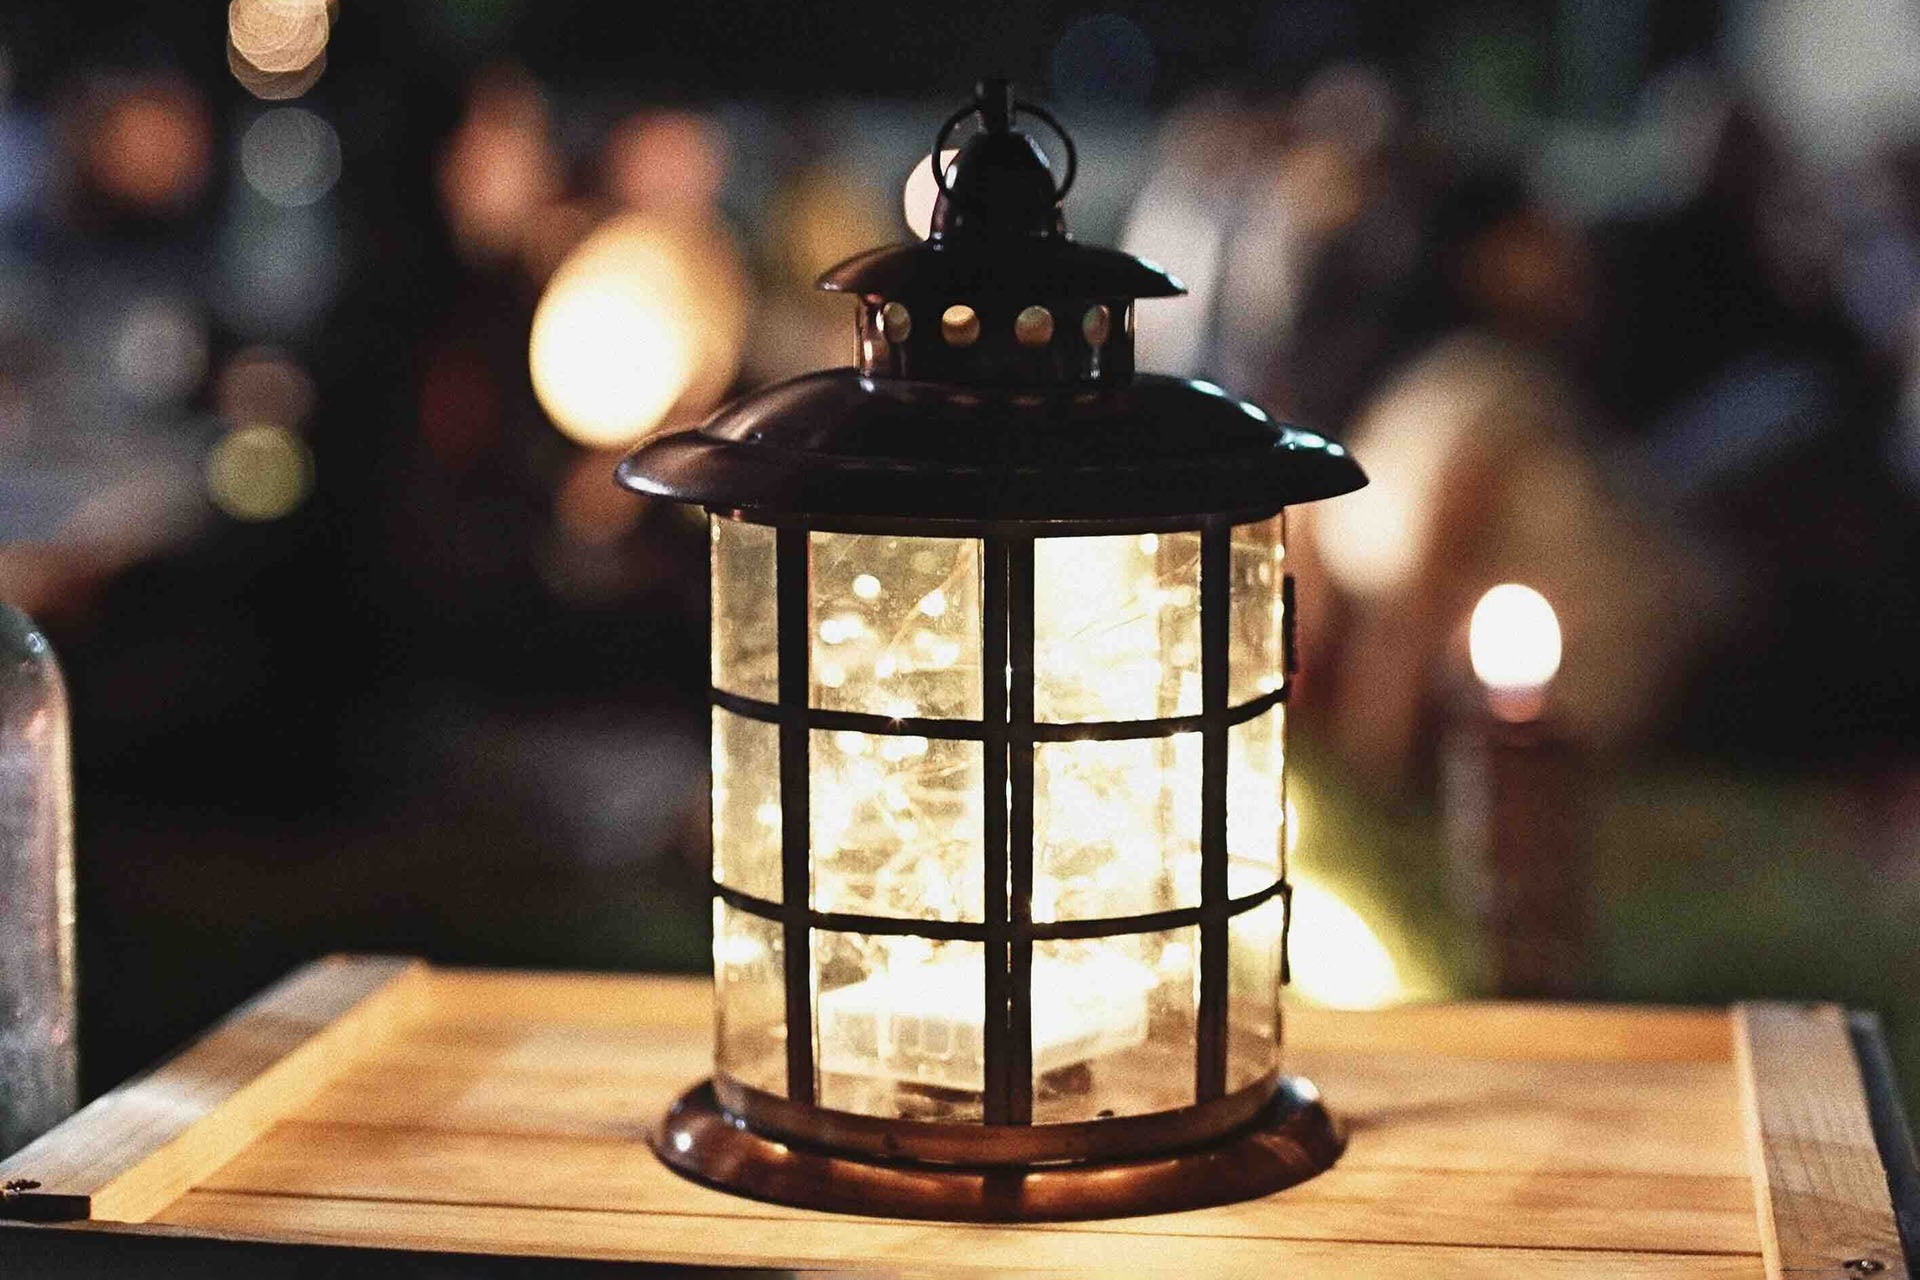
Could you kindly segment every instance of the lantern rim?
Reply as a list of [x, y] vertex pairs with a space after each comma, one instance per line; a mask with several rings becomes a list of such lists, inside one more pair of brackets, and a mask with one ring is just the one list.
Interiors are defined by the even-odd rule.
[[1345, 1133], [1323, 1105], [1312, 1083], [1295, 1076], [1267, 1082], [1267, 1102], [1244, 1124], [1211, 1141], [1135, 1157], [1095, 1158], [1013, 1167], [925, 1164], [899, 1158], [865, 1158], [763, 1135], [737, 1119], [716, 1095], [717, 1081], [704, 1082], [678, 1099], [652, 1135], [654, 1149], [670, 1169], [697, 1182], [771, 1202], [839, 1212], [935, 1220], [998, 1222], [1083, 1220], [1175, 1211], [1257, 1198], [1310, 1179], [1332, 1166], [1345, 1151]]
[[617, 479], [634, 492], [717, 509], [800, 517], [1038, 523], [1167, 519], [1233, 512], [1264, 512], [1349, 492], [1366, 484], [1364, 472], [1341, 445], [1316, 432], [1282, 423], [1209, 383], [1155, 374], [1065, 394], [872, 377], [850, 368], [807, 373], [724, 407], [700, 428], [652, 438], [619, 463]]
[[717, 1070], [709, 1083], [721, 1107], [759, 1134], [847, 1155], [939, 1165], [1031, 1167], [1064, 1161], [1126, 1159], [1162, 1154], [1215, 1141], [1252, 1121], [1270, 1102], [1286, 1078], [1272, 1068], [1238, 1088], [1211, 1099], [1158, 1110], [1106, 1118], [1065, 1121], [997, 1123], [874, 1116], [794, 1100], [757, 1088]]

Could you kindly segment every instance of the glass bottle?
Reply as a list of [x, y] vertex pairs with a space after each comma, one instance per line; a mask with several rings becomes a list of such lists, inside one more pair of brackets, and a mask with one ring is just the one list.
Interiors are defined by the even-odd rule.
[[0, 1157], [17, 1150], [67, 1116], [76, 1104], [77, 1068], [75, 1028], [74, 883], [68, 708], [64, 683], [51, 646], [34, 622], [11, 605], [0, 604]]

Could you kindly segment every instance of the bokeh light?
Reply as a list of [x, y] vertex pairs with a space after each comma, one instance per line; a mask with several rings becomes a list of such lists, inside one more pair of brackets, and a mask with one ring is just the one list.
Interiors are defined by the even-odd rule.
[[104, 92], [95, 107], [92, 126], [85, 142], [85, 164], [94, 188], [107, 197], [144, 210], [158, 212], [182, 207], [198, 195], [205, 183], [211, 158], [212, 135], [204, 104], [195, 90], [183, 81], [163, 80]]
[[1474, 675], [1485, 685], [1494, 690], [1524, 692], [1542, 689], [1558, 672], [1562, 655], [1562, 638], [1558, 619], [1550, 603], [1534, 588], [1509, 582], [1486, 591], [1472, 612], [1469, 627], [1469, 652]]
[[[773, 245], [790, 282], [810, 292], [821, 272], [856, 254], [897, 237], [898, 227], [883, 188], [848, 182], [839, 158], [829, 157], [792, 173], [775, 197], [770, 228]], [[834, 307], [839, 329], [844, 333], [844, 316]], [[818, 300], [829, 303], [834, 300], [821, 294]]]
[[127, 396], [139, 404], [156, 407], [185, 398], [198, 386], [206, 368], [207, 352], [204, 322], [197, 308], [185, 300], [160, 295], [136, 299], [125, 311], [116, 330], [111, 353], [115, 379]]
[[238, 335], [261, 339], [285, 339], [307, 335], [319, 323], [332, 303], [345, 266], [341, 222], [329, 203], [289, 208], [251, 200], [239, 206], [222, 228], [214, 292], [216, 310]]
[[611, 448], [638, 440], [660, 423], [691, 378], [692, 355], [660, 268], [648, 264], [635, 271], [559, 272], [534, 317], [530, 347], [533, 386], [542, 406], [565, 435], [588, 447]]
[[29, 213], [45, 188], [50, 166], [45, 131], [39, 124], [17, 113], [0, 110], [0, 223]]
[[230, 73], [252, 96], [265, 101], [281, 101], [299, 97], [314, 87], [327, 67], [324, 53], [298, 72], [279, 74], [262, 72], [230, 45], [228, 49], [228, 62]]
[[269, 202], [285, 207], [302, 207], [325, 197], [341, 175], [341, 146], [332, 125], [311, 111], [298, 107], [279, 107], [264, 112], [248, 126], [240, 141], [239, 160], [241, 171], [249, 187]]
[[696, 217], [713, 206], [726, 176], [728, 160], [725, 140], [716, 125], [704, 118], [687, 112], [665, 111], [634, 116], [613, 127], [605, 147], [607, 186], [616, 199], [633, 209]]
[[264, 522], [279, 519], [297, 510], [311, 492], [314, 476], [313, 460], [305, 443], [291, 430], [277, 425], [253, 424], [229, 432], [215, 445], [206, 462], [205, 477], [209, 499], [226, 515], [244, 522]]
[[529, 348], [533, 385], [541, 404], [562, 432], [589, 448], [616, 448], [630, 445], [661, 425], [676, 405], [695, 413], [723, 393], [738, 366], [744, 283], [735, 254], [722, 230], [628, 213], [591, 234], [556, 270], [534, 316]]
[[[918, 162], [906, 180], [903, 195], [904, 215], [908, 226], [916, 237], [924, 240], [930, 236], [932, 214], [939, 192], [932, 166], [932, 157], [929, 153]], [[944, 172], [958, 154], [958, 150], [950, 148], [941, 150], [940, 162]]]
[[230, 424], [265, 423], [291, 428], [300, 427], [313, 407], [316, 392], [311, 378], [303, 368], [278, 348], [258, 346], [240, 350], [222, 366], [215, 383], [215, 406], [222, 418]]
[[479, 258], [503, 258], [519, 248], [536, 219], [559, 197], [562, 167], [551, 142], [549, 110], [537, 84], [518, 70], [497, 70], [479, 78], [470, 93], [466, 113], [440, 159], [437, 177], [442, 203], [454, 235], [464, 252]]
[[326, 0], [231, 0], [228, 11], [229, 66], [238, 81], [256, 96], [272, 99], [296, 96], [311, 86], [324, 66], [324, 56], [330, 34], [332, 17]]

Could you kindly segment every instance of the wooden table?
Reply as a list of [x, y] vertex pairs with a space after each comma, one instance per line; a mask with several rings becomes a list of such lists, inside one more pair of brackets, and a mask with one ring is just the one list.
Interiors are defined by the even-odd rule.
[[906, 1222], [805, 1212], [736, 1198], [683, 1181], [655, 1160], [644, 1137], [673, 1095], [709, 1070], [709, 991], [705, 981], [678, 978], [442, 970], [409, 960], [340, 957], [307, 967], [244, 1008], [173, 1061], [107, 1096], [2, 1165], [0, 1275], [58, 1276], [128, 1266], [127, 1274], [310, 1274], [314, 1260], [351, 1265], [348, 1275], [393, 1274], [430, 1252], [471, 1254], [460, 1275], [495, 1275], [481, 1255], [754, 1267], [1003, 1271], [1027, 1268], [1256, 1276], [1898, 1276], [1906, 1273], [1896, 1204], [1913, 1205], [1913, 1159], [1872, 1020], [1829, 1006], [1763, 1004], [1700, 1010], [1483, 1003], [1356, 1013], [1290, 1009], [1287, 1069], [1312, 1076], [1349, 1129], [1349, 1150], [1331, 1172], [1268, 1199], [1224, 1208], [1094, 1223], [1008, 1227]]

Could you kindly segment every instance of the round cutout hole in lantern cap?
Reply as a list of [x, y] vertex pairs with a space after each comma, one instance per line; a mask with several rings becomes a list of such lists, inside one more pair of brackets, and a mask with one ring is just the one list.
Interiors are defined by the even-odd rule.
[[[1184, 290], [1152, 263], [1068, 239], [1060, 206], [1077, 168], [1072, 143], [1051, 116], [991, 80], [938, 131], [935, 155], [967, 124], [974, 130], [941, 173], [928, 240], [870, 251], [826, 272], [820, 286], [854, 295], [862, 311], [860, 364], [792, 379], [725, 408], [698, 429], [650, 439], [618, 468], [627, 488], [709, 509], [711, 538], [716, 1074], [676, 1102], [656, 1136], [660, 1157], [685, 1175], [755, 1197], [828, 1209], [957, 1220], [1069, 1219], [1164, 1211], [1258, 1196], [1314, 1175], [1341, 1147], [1311, 1084], [1278, 1071], [1290, 888], [1285, 860], [1284, 719], [1293, 666], [1283, 507], [1358, 489], [1366, 479], [1342, 447], [1201, 382], [1134, 373], [1132, 306]], [[1064, 177], [1017, 124], [1032, 120], [1058, 133]]]

